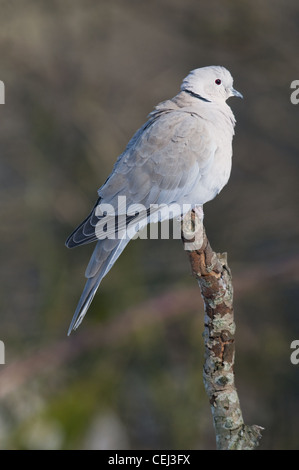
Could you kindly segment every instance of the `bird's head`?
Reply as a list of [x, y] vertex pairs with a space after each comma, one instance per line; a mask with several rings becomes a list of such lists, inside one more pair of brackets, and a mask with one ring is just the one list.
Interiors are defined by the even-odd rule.
[[181, 90], [196, 95], [207, 101], [216, 102], [225, 102], [230, 96], [235, 96], [243, 98], [242, 94], [237, 91], [233, 88], [233, 79], [229, 71], [225, 68], [221, 66], [209, 66], [207, 67], [199, 68], [192, 71], [189, 74], [183, 81], [181, 86]]

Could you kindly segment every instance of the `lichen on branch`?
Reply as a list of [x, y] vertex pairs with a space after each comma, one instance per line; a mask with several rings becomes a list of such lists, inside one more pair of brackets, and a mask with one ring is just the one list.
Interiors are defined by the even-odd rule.
[[[227, 255], [216, 253], [212, 250], [202, 222], [199, 225], [197, 214], [192, 210], [191, 217], [191, 223], [186, 237], [186, 224], [182, 223], [182, 239], [191, 265], [192, 273], [197, 280], [200, 287], [205, 309], [204, 326], [204, 336], [205, 354], [203, 372], [203, 378], [206, 392], [210, 403], [216, 437], [217, 450], [251, 450], [257, 447], [261, 436], [262, 427], [256, 425], [248, 426], [244, 424], [238, 395], [235, 383], [234, 369], [235, 351], [235, 328], [233, 304], [233, 289], [231, 273], [227, 263]], [[201, 240], [201, 246], [193, 246], [190, 242], [190, 235], [192, 227], [201, 232], [194, 235], [194, 240]], [[190, 212], [187, 217], [190, 219]]]

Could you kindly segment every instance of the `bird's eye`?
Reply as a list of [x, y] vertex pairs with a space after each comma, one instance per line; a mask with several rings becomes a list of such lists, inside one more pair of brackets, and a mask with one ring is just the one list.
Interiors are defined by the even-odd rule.
[[216, 79], [215, 82], [218, 86], [219, 85], [221, 84], [221, 80], [220, 79]]

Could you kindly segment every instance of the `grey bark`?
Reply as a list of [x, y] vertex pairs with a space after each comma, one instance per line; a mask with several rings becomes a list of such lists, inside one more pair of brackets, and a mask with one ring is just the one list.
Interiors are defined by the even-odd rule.
[[[235, 328], [233, 304], [233, 289], [231, 272], [228, 266], [226, 254], [216, 254], [212, 249], [206, 235], [204, 226], [195, 213], [187, 214], [182, 224], [182, 239], [190, 261], [192, 273], [198, 281], [205, 308], [205, 317], [204, 340], [205, 352], [203, 372], [204, 386], [210, 402], [216, 438], [216, 445], [218, 450], [252, 450], [258, 446], [263, 428], [257, 425], [245, 425], [243, 419], [234, 376], [235, 344]], [[193, 235], [194, 244], [190, 243]]]

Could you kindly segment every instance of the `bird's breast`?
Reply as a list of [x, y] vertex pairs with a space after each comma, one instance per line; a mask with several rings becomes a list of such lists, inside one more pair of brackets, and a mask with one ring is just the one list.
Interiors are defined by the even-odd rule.
[[198, 201], [197, 204], [203, 204], [213, 199], [223, 188], [227, 183], [230, 176], [232, 164], [232, 147], [233, 127], [229, 127], [223, 128], [222, 126], [218, 126], [217, 123], [213, 123], [212, 133], [215, 152], [208, 169], [202, 176], [198, 182], [197, 189], [197, 197]]

